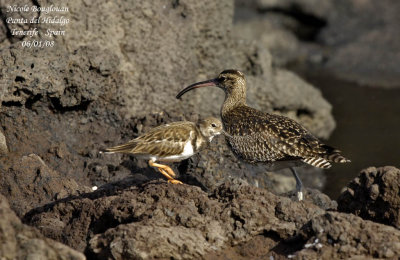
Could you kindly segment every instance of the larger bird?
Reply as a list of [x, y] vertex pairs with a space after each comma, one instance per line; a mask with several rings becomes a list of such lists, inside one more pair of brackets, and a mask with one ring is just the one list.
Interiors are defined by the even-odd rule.
[[239, 158], [249, 163], [263, 163], [274, 164], [278, 162], [293, 162], [296, 164], [288, 164], [296, 180], [296, 189], [298, 201], [303, 199], [302, 187], [302, 183], [294, 168], [300, 162], [324, 169], [331, 167], [331, 162], [340, 163], [351, 162], [341, 155], [339, 150], [324, 144], [298, 123], [291, 119], [284, 116], [263, 112], [250, 107], [246, 103], [246, 84], [244, 74], [237, 70], [225, 70], [216, 78], [196, 83], [189, 86], [182, 90], [176, 97], [179, 99], [182, 95], [191, 90], [198, 88], [212, 86], [221, 88], [225, 93], [225, 100], [222, 106], [221, 112], [221, 116], [225, 131], [224, 133], [233, 153]]

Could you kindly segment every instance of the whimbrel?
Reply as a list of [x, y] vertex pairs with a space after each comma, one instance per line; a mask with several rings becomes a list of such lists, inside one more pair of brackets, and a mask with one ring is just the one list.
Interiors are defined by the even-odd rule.
[[296, 188], [298, 201], [303, 199], [302, 187], [302, 183], [294, 167], [300, 162], [324, 169], [331, 167], [331, 162], [342, 163], [351, 162], [341, 155], [339, 150], [324, 144], [298, 123], [287, 117], [279, 115], [263, 112], [250, 107], [246, 103], [246, 84], [244, 74], [237, 70], [225, 70], [216, 78], [196, 83], [189, 86], [184, 89], [176, 96], [178, 99], [187, 92], [193, 89], [210, 86], [215, 86], [224, 90], [225, 94], [225, 100], [222, 106], [221, 113], [222, 120], [225, 130], [224, 132], [228, 143], [231, 149], [236, 156], [246, 162], [251, 163], [267, 163], [270, 165], [281, 163], [286, 164], [291, 170], [296, 180]]
[[203, 149], [210, 143], [214, 136], [220, 135], [223, 130], [221, 121], [213, 117], [210, 117], [200, 121], [198, 125], [192, 122], [186, 121], [176, 122], [156, 127], [143, 135], [124, 144], [117, 146], [105, 149], [103, 153], [122, 153], [131, 154], [143, 159], [147, 159], [150, 166], [157, 168], [168, 180], [168, 182], [175, 184], [183, 184], [178, 180], [174, 179], [176, 173], [168, 166], [156, 162], [177, 162], [189, 158]]

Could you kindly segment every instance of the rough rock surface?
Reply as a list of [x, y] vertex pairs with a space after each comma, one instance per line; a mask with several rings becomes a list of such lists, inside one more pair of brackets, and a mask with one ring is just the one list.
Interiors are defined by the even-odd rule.
[[[57, 38], [57, 49], [31, 50], [21, 49], [17, 43], [11, 46], [1, 53], [5, 63], [2, 72], [5, 77], [3, 82], [8, 89], [4, 92], [3, 102], [24, 104], [26, 99], [30, 98], [36, 100], [41, 96], [53, 97], [63, 107], [84, 105], [94, 101], [100, 97], [118, 104], [123, 104], [125, 116], [142, 116], [152, 112], [171, 111], [175, 108], [195, 108], [197, 112], [218, 114], [223, 97], [223, 93], [216, 89], [207, 90], [207, 100], [204, 95], [194, 94], [190, 96], [190, 102], [178, 102], [173, 98], [182, 87], [197, 80], [213, 77], [226, 68], [239, 68], [249, 76], [257, 76], [260, 80], [250, 80], [249, 99], [253, 104], [267, 110], [277, 110], [294, 111], [295, 117], [318, 136], [327, 137], [334, 127], [334, 123], [330, 113], [331, 107], [322, 97], [319, 91], [306, 84], [298, 77], [283, 74], [287, 72], [271, 67], [271, 59], [267, 49], [247, 44], [247, 42], [233, 36], [230, 32], [232, 28], [233, 1], [204, 2], [199, 4], [194, 1], [165, 4], [161, 2], [151, 4], [139, 2], [133, 4], [127, 3], [93, 2], [87, 1], [84, 6], [78, 1], [68, 1], [71, 12], [64, 15], [70, 19], [67, 36]], [[86, 12], [86, 9], [96, 10], [104, 15], [104, 9], [113, 14], [111, 21], [98, 19], [99, 15], [92, 12]], [[296, 117], [297, 110], [308, 110], [308, 114]], [[83, 21], [88, 24], [89, 31], [81, 31]], [[165, 30], [172, 27], [181, 28], [178, 30]], [[252, 93], [257, 93], [260, 97], [253, 97]], [[259, 100], [263, 95], [267, 99]], [[312, 121], [307, 118], [318, 118]], [[99, 33], [98, 28], [105, 33]], [[49, 4], [44, 0], [43, 5]]]
[[[37, 259], [45, 254], [63, 259], [82, 259], [82, 255], [43, 237], [34, 229], [22, 225], [16, 216], [38, 229], [46, 236], [71, 246], [91, 258], [191, 258], [221, 256], [221, 252], [236, 252], [246, 257], [286, 257], [299, 251], [315, 235], [307, 226], [310, 220], [320, 223], [319, 216], [336, 210], [337, 204], [318, 191], [306, 190], [306, 202], [296, 203], [286, 196], [280, 197], [268, 192], [276, 183], [269, 181], [263, 169], [249, 168], [235, 159], [220, 136], [209, 150], [174, 166], [186, 185], [170, 185], [145, 162], [126, 155], [99, 155], [99, 149], [127, 141], [157, 125], [184, 119], [195, 121], [200, 117], [218, 115], [224, 94], [218, 89], [204, 89], [187, 93], [181, 102], [175, 99], [176, 93], [186, 85], [215, 76], [224, 69], [237, 68], [244, 72], [248, 81], [248, 103], [256, 108], [289, 116], [300, 122], [319, 137], [328, 137], [335, 125], [330, 104], [325, 101], [320, 92], [291, 72], [278, 67], [296, 57], [297, 40], [291, 34], [277, 30], [255, 42], [243, 33], [246, 29], [232, 23], [234, 12], [232, 0], [218, 1], [174, 1], [160, 2], [132, 1], [128, 2], [92, 1], [20, 0], [15, 5], [67, 5], [71, 10], [63, 16], [70, 19], [65, 35], [52, 38], [57, 46], [53, 48], [21, 48], [21, 41], [27, 38], [11, 37], [10, 30], [20, 25], [3, 22], [9, 17], [44, 16], [37, 13], [7, 13], [1, 1], [0, 40], [0, 129], [5, 138], [1, 138], [0, 177], [0, 192], [4, 197], [1, 209], [3, 230], [13, 229], [2, 237], [15, 244], [3, 248], [2, 255], [19, 258], [39, 250]], [[390, 256], [377, 247], [388, 228], [357, 218], [352, 240], [343, 240], [356, 254]], [[366, 251], [352, 242], [363, 225], [378, 234]], [[306, 170], [302, 173], [310, 176], [310, 187], [320, 187], [323, 182]], [[295, 30], [297, 21], [291, 18], [284, 21]], [[292, 188], [285, 184], [274, 190], [280, 193]], [[347, 223], [348, 215], [339, 215], [338, 223]], [[53, 26], [43, 23], [36, 26], [42, 31]], [[348, 252], [332, 251], [335, 256], [348, 256]], [[394, 253], [398, 252], [394, 244], [385, 244]], [[285, 54], [289, 50], [280, 60], [270, 55]], [[95, 185], [100, 187], [95, 193], [89, 188]], [[43, 34], [32, 39], [45, 40]], [[273, 19], [285, 16], [277, 13]], [[264, 21], [260, 21], [259, 27], [264, 27]], [[28, 29], [26, 24], [19, 29]], [[283, 9], [290, 5], [281, 4]], [[324, 10], [316, 15], [323, 16]]]
[[55, 48], [50, 51], [47, 49], [33, 49], [29, 51], [23, 48], [19, 44], [15, 44], [1, 50], [0, 54], [3, 66], [1, 71], [2, 77], [3, 90], [2, 105], [23, 105], [30, 110], [34, 103], [39, 101], [48, 99], [53, 107], [60, 110], [64, 109], [69, 110], [83, 108], [100, 97], [111, 99], [113, 101], [118, 82], [118, 73], [117, 68], [119, 64], [117, 56], [108, 50], [104, 50], [100, 52], [90, 47], [82, 47], [75, 49], [73, 53], [69, 53], [64, 47]]
[[[399, 70], [397, 65], [400, 60], [400, 41], [396, 34], [398, 27], [398, 13], [400, 9], [400, 2], [395, 0], [376, 1], [372, 0], [328, 0], [324, 1], [310, 0], [258, 0], [248, 1], [236, 0], [237, 11], [237, 27], [240, 31], [257, 39], [265, 45], [271, 48], [276, 64], [295, 63], [301, 66], [304, 62], [309, 74], [322, 72], [332, 74], [341, 79], [358, 83], [363, 85], [389, 87], [399, 87]], [[262, 31], [262, 27], [269, 30]]]
[[[212, 2], [178, 1], [150, 4], [139, 1], [132, 3], [117, 3], [106, 1], [67, 1], [37, 1], [42, 6], [66, 4], [70, 10], [64, 17], [70, 19], [65, 36], [54, 37], [56, 48], [21, 48], [22, 38], [8, 36], [2, 43], [0, 54], [0, 74], [2, 109], [0, 115], [0, 121], [7, 144], [11, 161], [19, 163], [22, 156], [36, 154], [57, 175], [72, 179], [78, 183], [89, 187], [119, 180], [133, 174], [138, 181], [161, 177], [143, 163], [126, 156], [102, 156], [97, 153], [99, 149], [129, 140], [159, 124], [184, 119], [197, 119], [199, 113], [202, 117], [218, 114], [224, 95], [218, 88], [190, 93], [181, 102], [175, 99], [176, 93], [186, 85], [198, 80], [213, 77], [228, 66], [242, 70], [248, 75], [249, 87], [249, 103], [258, 108], [288, 115], [300, 122], [320, 137], [328, 137], [334, 127], [330, 104], [323, 99], [320, 92], [292, 73], [272, 66], [269, 51], [261, 46], [252, 45], [232, 34], [233, 1]], [[232, 156], [228, 156], [224, 164], [188, 165], [203, 172], [219, 172], [219, 178], [198, 181], [221, 183], [230, 176], [221, 173], [226, 169], [239, 169], [232, 177], [249, 178], [250, 183], [255, 183], [255, 179], [260, 179], [259, 183], [269, 182], [264, 172], [254, 177], [246, 174], [246, 170]], [[6, 196], [13, 201], [23, 201], [23, 198], [13, 200], [12, 193], [5, 191]], [[51, 25], [40, 23], [37, 29], [44, 30]], [[5, 18], [19, 13], [7, 13], [2, 6]], [[19, 215], [25, 210], [15, 208]], [[211, 161], [219, 156], [204, 158]], [[33, 5], [28, 1], [21, 1], [29, 5]], [[66, 195], [75, 194], [70, 190]]]
[[363, 218], [399, 228], [400, 226], [400, 218], [399, 214], [400, 210], [400, 170], [394, 167], [388, 166], [376, 168], [372, 167], [362, 170], [358, 177], [351, 181], [345, 190], [340, 196], [338, 200], [338, 209], [343, 212], [352, 213]]
[[364, 259], [372, 257], [377, 258], [394, 258], [400, 256], [400, 231], [392, 227], [364, 220], [354, 215], [335, 212], [330, 212], [325, 214], [314, 217], [302, 229], [300, 237], [308, 242], [304, 243], [304, 248], [295, 254], [296, 259], [347, 259], [349, 258]]
[[39, 231], [32, 227], [22, 224], [20, 220], [10, 208], [5, 197], [0, 194], [0, 254], [3, 259], [48, 259], [79, 260], [86, 259], [84, 255], [58, 242], [44, 237]]
[[[312, 217], [324, 213], [323, 209], [313, 204], [309, 199], [303, 203], [294, 202], [285, 197], [278, 197], [265, 190], [252, 187], [244, 182], [237, 181], [233, 183], [225, 183], [209, 194], [194, 186], [159, 183], [155, 182], [137, 186], [114, 186], [114, 189], [101, 190], [78, 197], [61, 200], [41, 208], [33, 210], [25, 216], [24, 220], [31, 225], [39, 227], [43, 234], [66, 244], [80, 251], [88, 252], [99, 258], [109, 258], [118, 259], [122, 257], [143, 259], [157, 257], [181, 259], [196, 258], [229, 245], [233, 245], [250, 240], [253, 236], [271, 233], [281, 239], [286, 239], [296, 234], [297, 230]], [[330, 200], [323, 205], [329, 207]]]
[[314, 217], [302, 227], [297, 236], [290, 239], [281, 240], [271, 234], [256, 236], [248, 242], [235, 246], [227, 248], [224, 250], [206, 255], [205, 259], [211, 260], [220, 259], [233, 259], [237, 260], [256, 259], [288, 259], [370, 259], [374, 258], [385, 259], [396, 259], [400, 253], [399, 230], [392, 227], [364, 220], [354, 215], [335, 212], [329, 212]]
[[65, 177], [48, 167], [45, 163], [42, 158], [35, 154], [30, 154], [17, 159], [15, 157], [12, 159], [1, 158], [1, 163], [0, 188], [1, 193], [10, 199], [10, 205], [20, 218], [30, 210], [37, 207], [65, 197], [91, 191], [90, 187], [81, 186], [73, 179]]
[[362, 219], [354, 215], [335, 212], [335, 203], [317, 191], [306, 191], [306, 201], [300, 203], [287, 198], [277, 196], [263, 189], [255, 188], [241, 181], [228, 182], [224, 183], [210, 193], [206, 193], [197, 187], [185, 185], [173, 185], [165, 183], [152, 182], [132, 187], [132, 180], [127, 179], [109, 188], [75, 197], [67, 198], [33, 210], [24, 216], [24, 221], [39, 228], [43, 234], [85, 253], [88, 257], [96, 259], [118, 259], [123, 258], [150, 259], [155, 257], [181, 259], [201, 258], [208, 259], [219, 259], [224, 256], [233, 259], [261, 259], [272, 256], [278, 259], [294, 256], [299, 259], [328, 259], [347, 258], [352, 256], [390, 258], [400, 253], [400, 231], [392, 227]]
[[327, 13], [327, 27], [321, 30], [320, 41], [330, 47], [332, 51], [325, 65], [326, 69], [332, 71], [336, 75], [344, 79], [354, 81], [363, 85], [393, 87], [399, 87], [399, 69], [397, 65], [400, 61], [400, 39], [396, 35], [398, 28], [399, 19], [398, 14], [400, 10], [400, 2], [395, 0], [374, 1], [372, 0], [361, 1], [355, 0], [349, 1], [341, 0], [332, 2], [336, 8], [334, 8]]

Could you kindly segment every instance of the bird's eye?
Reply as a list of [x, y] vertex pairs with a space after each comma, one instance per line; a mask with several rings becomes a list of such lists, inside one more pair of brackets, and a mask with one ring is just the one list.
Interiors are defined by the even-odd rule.
[[212, 127], [216, 127], [216, 124], [214, 123], [211, 124]]

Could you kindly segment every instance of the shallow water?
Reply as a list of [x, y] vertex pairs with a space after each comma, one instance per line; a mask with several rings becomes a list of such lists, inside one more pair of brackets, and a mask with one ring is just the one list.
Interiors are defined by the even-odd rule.
[[336, 164], [330, 169], [326, 171], [327, 180], [324, 192], [329, 195], [332, 199], [336, 199], [340, 193], [341, 189], [347, 185], [349, 181], [358, 175], [359, 171], [370, 166], [384, 166], [388, 165], [393, 166], [400, 167], [400, 88], [394, 89], [389, 89], [368, 87], [342, 81], [322, 75], [306, 75], [306, 80], [311, 83], [322, 91], [324, 97], [332, 104], [333, 108], [332, 112], [337, 124], [336, 128], [329, 139], [326, 143], [342, 150], [344, 156], [348, 157], [352, 162], [348, 164]]

